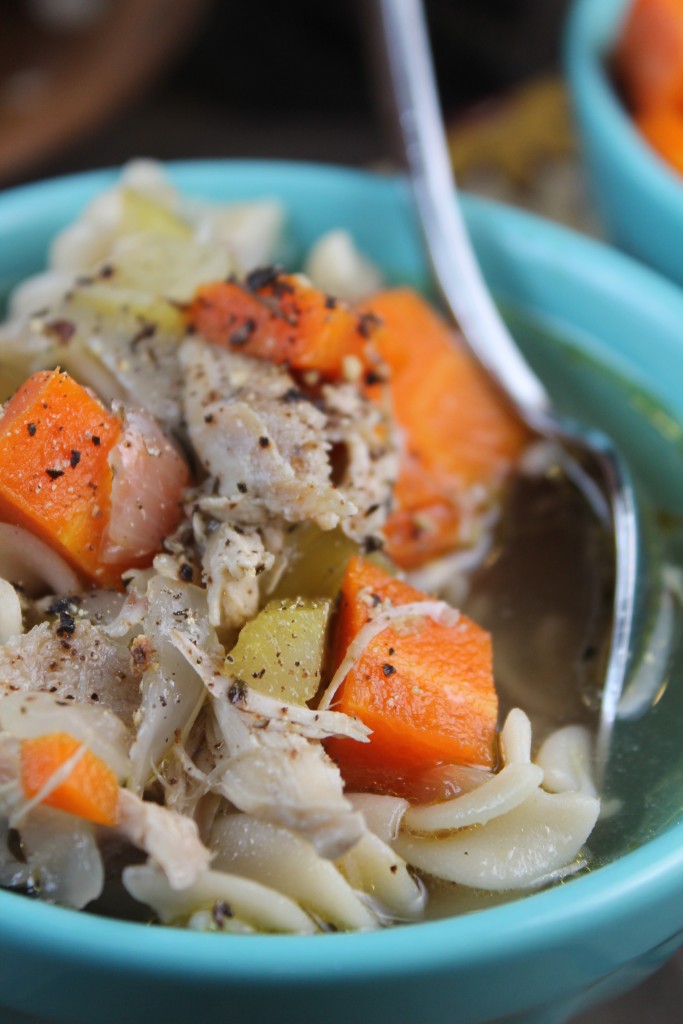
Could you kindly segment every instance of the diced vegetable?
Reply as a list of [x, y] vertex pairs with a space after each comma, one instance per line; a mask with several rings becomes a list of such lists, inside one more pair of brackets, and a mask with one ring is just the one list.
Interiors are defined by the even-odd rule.
[[616, 71], [628, 102], [636, 112], [655, 110], [683, 104], [683, 6], [679, 0], [634, 0], [629, 8], [616, 49], [615, 60]]
[[225, 277], [232, 271], [229, 255], [225, 249], [215, 245], [206, 245], [192, 240], [157, 234], [136, 234], [123, 237], [117, 241], [111, 251], [110, 262], [113, 272], [110, 279], [112, 283], [177, 303], [189, 302], [201, 282]]
[[283, 574], [274, 591], [274, 596], [281, 598], [309, 597], [316, 598], [334, 598], [338, 593], [348, 560], [359, 551], [358, 544], [345, 535], [340, 529], [324, 531], [312, 524], [306, 523], [294, 527], [286, 537], [288, 564], [287, 571]]
[[127, 187], [121, 190], [121, 198], [122, 210], [120, 230], [121, 235], [142, 232], [184, 239], [190, 239], [192, 231], [189, 224], [178, 216], [166, 205], [134, 188]]
[[121, 573], [130, 567], [148, 564], [166, 534], [174, 527], [180, 515], [179, 498], [188, 476], [186, 463], [145, 413], [126, 412], [124, 420], [104, 408], [87, 390], [61, 371], [44, 371], [34, 374], [7, 403], [0, 419], [0, 519], [29, 530], [56, 549], [84, 577], [103, 586], [121, 587]]
[[74, 308], [92, 312], [119, 325], [125, 324], [127, 318], [133, 317], [139, 319], [138, 331], [154, 329], [180, 336], [184, 328], [184, 320], [178, 307], [171, 302], [149, 292], [121, 286], [103, 278], [97, 278], [74, 287], [69, 297], [69, 301]]
[[[327, 750], [338, 763], [349, 789], [375, 789], [400, 795], [410, 791], [417, 777], [436, 765], [454, 763], [493, 767], [498, 705], [493, 679], [491, 636], [462, 614], [453, 625], [446, 625], [427, 617], [406, 619], [389, 626], [370, 640], [333, 699], [334, 709], [359, 717], [372, 731], [369, 743], [363, 744], [346, 739], [327, 740]], [[334, 665], [339, 665], [353, 640], [381, 606], [427, 601], [424, 594], [359, 557], [351, 559], [344, 578], [333, 636]]]
[[242, 628], [237, 643], [228, 656], [226, 669], [250, 686], [286, 703], [303, 704], [314, 696], [319, 687], [327, 636], [327, 628], [331, 604], [330, 600], [299, 599], [270, 601], [260, 613]]
[[471, 539], [462, 535], [467, 529], [467, 518], [487, 496], [491, 497], [529, 438], [524, 427], [498, 395], [455, 333], [432, 309], [422, 297], [407, 287], [383, 292], [359, 306], [361, 312], [378, 317], [380, 322], [372, 334], [372, 344], [390, 370], [390, 388], [394, 415], [405, 436], [406, 446], [395, 491], [396, 507], [385, 528], [389, 553], [403, 568], [412, 568]]
[[371, 332], [371, 321], [348, 306], [313, 287], [303, 278], [291, 275], [255, 271], [248, 277], [244, 285], [230, 281], [220, 281], [200, 287], [188, 311], [189, 322], [209, 341], [228, 346], [244, 354], [286, 365], [298, 372], [312, 371], [326, 379], [335, 380], [348, 375], [351, 367], [362, 371], [368, 358], [368, 336]]
[[[116, 823], [118, 815], [118, 784], [115, 773], [108, 765], [89, 750], [85, 748], [66, 777], [50, 790], [41, 802], [50, 806], [98, 824], [111, 826]], [[28, 799], [34, 798], [49, 784], [51, 779], [83, 746], [81, 742], [67, 733], [52, 733], [21, 741], [21, 781], [24, 794]]]
[[100, 565], [99, 552], [109, 517], [112, 479], [108, 456], [122, 435], [121, 419], [108, 411], [87, 391], [60, 370], [35, 373], [7, 403], [0, 419], [0, 518], [30, 530], [54, 547], [81, 573], [106, 585], [118, 583], [122, 567]]

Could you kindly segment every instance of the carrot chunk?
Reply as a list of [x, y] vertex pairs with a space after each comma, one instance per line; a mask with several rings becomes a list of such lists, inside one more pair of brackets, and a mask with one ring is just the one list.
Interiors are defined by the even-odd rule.
[[[359, 718], [373, 731], [367, 744], [340, 737], [326, 741], [327, 752], [337, 761], [348, 788], [372, 789], [399, 794], [410, 792], [417, 778], [436, 765], [457, 763], [493, 767], [498, 704], [493, 678], [491, 636], [462, 614], [454, 625], [445, 625], [426, 617], [385, 629], [370, 641], [340, 687], [333, 702], [334, 709]], [[386, 603], [397, 606], [427, 599], [426, 595], [356, 555], [350, 561], [343, 580], [334, 631], [333, 646], [335, 666], [340, 664], [351, 642], [372, 617], [372, 609]]]
[[354, 357], [365, 365], [369, 323], [346, 304], [327, 295], [297, 276], [283, 274], [261, 275], [257, 272], [244, 285], [234, 282], [215, 282], [199, 288], [187, 314], [189, 323], [211, 342], [227, 346], [243, 354], [286, 365], [296, 372], [312, 371], [329, 380], [343, 378], [349, 357]]
[[377, 294], [359, 306], [361, 312], [380, 320], [372, 334], [372, 345], [390, 372], [389, 388], [395, 417], [406, 439], [395, 492], [396, 509], [385, 526], [389, 553], [401, 567], [412, 568], [450, 550], [462, 541], [468, 517], [482, 498], [493, 495], [528, 440], [528, 432], [490, 384], [458, 336], [418, 293], [406, 287]]
[[634, 0], [629, 9], [619, 37], [615, 54], [615, 69], [627, 99], [634, 110], [639, 112], [683, 103], [683, 6], [679, 0]]
[[100, 565], [99, 554], [103, 532], [108, 521], [112, 479], [108, 456], [122, 434], [121, 420], [107, 410], [85, 389], [63, 372], [56, 370], [36, 373], [9, 400], [0, 419], [0, 518], [32, 531], [56, 549], [83, 575], [104, 585], [120, 585], [121, 567]]
[[[98, 824], [113, 826], [118, 819], [118, 784], [116, 776], [112, 769], [89, 749], [85, 749], [66, 778], [51, 790], [41, 802], [47, 805]], [[21, 741], [20, 765], [22, 789], [26, 798], [31, 799], [39, 794], [58, 770], [81, 749], [82, 743], [67, 733], [52, 733]]]

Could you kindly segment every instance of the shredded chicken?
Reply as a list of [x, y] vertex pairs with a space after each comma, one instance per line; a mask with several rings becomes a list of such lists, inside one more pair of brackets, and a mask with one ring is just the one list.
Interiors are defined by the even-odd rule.
[[399, 452], [399, 440], [397, 432], [378, 403], [368, 401], [352, 383], [323, 387], [324, 409], [328, 417], [327, 436], [340, 455], [341, 471], [338, 486], [358, 508], [358, 514], [342, 521], [341, 527], [348, 536], [360, 542], [372, 537], [379, 539], [391, 507], [393, 490], [398, 472]]
[[266, 550], [262, 537], [256, 529], [243, 530], [213, 519], [207, 521], [198, 511], [193, 518], [194, 532], [202, 549], [203, 581], [206, 587], [210, 622], [215, 627], [235, 628], [242, 625], [256, 614], [259, 608], [259, 576], [273, 566], [274, 556]]
[[180, 348], [180, 360], [184, 375], [183, 403], [191, 441], [204, 468], [215, 480], [217, 493], [232, 500], [233, 521], [241, 525], [256, 525], [276, 516], [292, 522], [311, 520], [324, 529], [331, 529], [359, 510], [331, 481], [330, 442], [326, 437], [327, 416], [299, 392], [286, 369], [244, 357], [190, 338]]
[[365, 832], [364, 820], [344, 795], [341, 774], [320, 744], [308, 742], [323, 735], [347, 735], [362, 740], [367, 738], [368, 729], [360, 723], [338, 712], [317, 712], [307, 708], [282, 704], [254, 691], [223, 674], [217, 661], [203, 652], [178, 630], [172, 640], [199, 674], [211, 695], [223, 748], [217, 760], [215, 788], [238, 808], [259, 818], [291, 829], [307, 838], [323, 856], [334, 859], [353, 846]]
[[172, 889], [182, 889], [194, 884], [210, 864], [211, 854], [200, 841], [196, 824], [193, 820], [149, 801], [143, 800], [128, 790], [122, 789], [119, 796], [119, 820], [116, 827], [118, 833], [128, 839], [132, 844], [145, 851], [163, 871]]

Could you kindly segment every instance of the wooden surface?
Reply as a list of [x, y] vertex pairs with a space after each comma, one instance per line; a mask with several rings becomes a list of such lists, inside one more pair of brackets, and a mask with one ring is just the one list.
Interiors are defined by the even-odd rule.
[[72, 144], [114, 112], [129, 104], [192, 39], [206, 4], [203, 0], [112, 0], [94, 6], [92, 20], [70, 27], [37, 19], [30, 6], [13, 0], [0, 4], [0, 184], [11, 182]]

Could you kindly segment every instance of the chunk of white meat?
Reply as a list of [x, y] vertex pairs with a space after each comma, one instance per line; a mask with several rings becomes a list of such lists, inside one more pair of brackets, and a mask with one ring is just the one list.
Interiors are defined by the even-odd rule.
[[193, 518], [194, 531], [202, 551], [202, 574], [207, 593], [209, 620], [214, 627], [237, 628], [256, 615], [259, 609], [259, 575], [273, 567], [274, 555], [267, 551], [260, 533], [256, 530], [236, 529], [225, 522], [210, 521], [212, 528], [208, 528], [198, 512]]
[[140, 701], [139, 686], [132, 673], [129, 652], [125, 646], [114, 641], [104, 631], [87, 620], [66, 620], [63, 626], [41, 623], [23, 635], [10, 638], [0, 649], [0, 695], [19, 691], [39, 691], [53, 694], [66, 701], [101, 706], [113, 712], [125, 723], [130, 725]]
[[143, 800], [128, 790], [121, 789], [119, 799], [119, 816], [115, 831], [147, 854], [163, 872], [171, 889], [184, 889], [195, 884], [208, 867], [212, 856], [200, 839], [197, 827], [193, 820], [154, 803]]
[[206, 926], [216, 930], [241, 931], [240, 922], [255, 931], [269, 933], [313, 934], [317, 929], [310, 917], [292, 900], [270, 888], [248, 879], [217, 871], [206, 871], [190, 886], [178, 890], [172, 887], [163, 873], [151, 865], [125, 867], [123, 874], [123, 882], [127, 890], [135, 899], [152, 907], [161, 921], [167, 924], [190, 924], [196, 927], [198, 912], [207, 911]]
[[307, 839], [323, 857], [335, 859], [356, 843], [364, 832], [364, 821], [343, 795], [343, 783], [338, 769], [319, 743], [309, 741], [300, 736], [264, 731], [257, 746], [228, 760], [216, 788], [238, 808], [258, 818], [287, 828]]
[[379, 536], [391, 508], [394, 485], [398, 474], [399, 454], [399, 438], [380, 404], [371, 402], [360, 393], [357, 386], [351, 383], [323, 387], [323, 407], [328, 417], [327, 436], [334, 446], [341, 469], [336, 485], [358, 509], [358, 514], [341, 520], [341, 528], [349, 537], [360, 542], [371, 536]]
[[235, 523], [258, 524], [276, 515], [292, 522], [311, 520], [324, 529], [332, 529], [343, 519], [356, 513], [358, 508], [335, 487], [331, 479], [330, 442], [325, 438], [326, 416], [295, 389], [293, 380], [284, 368], [247, 358], [197, 339], [187, 339], [179, 352], [184, 378], [183, 404], [191, 442], [206, 472], [215, 478], [217, 493], [232, 500]]

